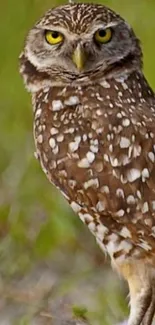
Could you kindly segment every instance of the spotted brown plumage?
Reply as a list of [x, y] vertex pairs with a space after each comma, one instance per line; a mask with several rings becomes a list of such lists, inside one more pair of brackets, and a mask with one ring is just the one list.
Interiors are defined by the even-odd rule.
[[[103, 251], [108, 252], [114, 266], [127, 280], [129, 284], [131, 304], [131, 310], [129, 320], [129, 325], [150, 325], [154, 314], [155, 296], [154, 292], [155, 238], [155, 133], [154, 129], [155, 119], [155, 96], [144, 76], [142, 70], [142, 54], [139, 42], [130, 26], [119, 16], [105, 6], [89, 4], [68, 4], [48, 11], [29, 33], [24, 50], [20, 57], [20, 70], [27, 88], [32, 94], [32, 100], [34, 111], [34, 134], [36, 149], [36, 153], [42, 167], [48, 178], [62, 193], [69, 202], [72, 208], [95, 236], [98, 243]], [[51, 45], [46, 40], [46, 30], [57, 32], [50, 35]], [[109, 39], [106, 33], [107, 29], [110, 34]], [[96, 39], [96, 32], [100, 35]], [[57, 45], [57, 36], [59, 41]]]

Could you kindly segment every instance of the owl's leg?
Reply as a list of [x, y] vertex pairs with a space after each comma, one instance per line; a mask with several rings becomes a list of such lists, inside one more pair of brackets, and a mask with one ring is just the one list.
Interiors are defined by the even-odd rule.
[[150, 266], [143, 261], [137, 260], [133, 262], [124, 263], [120, 266], [119, 264], [119, 269], [126, 279], [128, 281], [130, 293], [130, 314], [128, 322], [128, 325], [151, 325], [152, 320], [154, 312], [154, 292], [152, 286], [151, 270]]
[[[137, 288], [133, 292], [133, 290], [132, 286], [129, 281], [130, 295], [130, 316], [128, 321], [128, 325], [139, 325], [141, 324], [146, 325], [150, 325], [151, 323], [144, 322], [145, 318], [145, 317], [147, 314], [151, 305], [152, 297], [152, 291], [151, 287], [147, 286], [141, 284], [141, 287]], [[147, 317], [147, 321], [149, 321], [149, 317]]]
[[152, 300], [150, 305], [148, 309], [142, 322], [142, 325], [148, 325], [152, 324], [152, 322], [155, 312], [155, 289], [154, 284], [153, 282], [152, 291]]

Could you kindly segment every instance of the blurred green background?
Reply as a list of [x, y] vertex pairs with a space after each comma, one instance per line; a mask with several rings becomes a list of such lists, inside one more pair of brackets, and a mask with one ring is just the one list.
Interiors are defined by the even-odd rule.
[[[30, 95], [24, 89], [23, 83], [18, 72], [18, 57], [23, 47], [25, 35], [38, 18], [48, 9], [53, 6], [65, 3], [65, 1], [35, 0], [24, 0], [18, 1], [8, 0], [0, 2], [0, 138], [0, 291], [4, 300], [1, 308], [1, 298], [0, 302], [0, 310], [8, 310], [8, 299], [13, 304], [18, 299], [17, 308], [24, 302], [15, 296], [19, 294], [14, 288], [34, 270], [33, 278], [39, 270], [40, 278], [47, 268], [52, 277], [52, 271], [55, 267], [58, 274], [57, 286], [60, 281], [59, 296], [68, 294], [74, 286], [78, 292], [79, 283], [89, 284], [90, 288], [96, 288], [89, 292], [88, 296], [92, 295], [94, 300], [92, 304], [85, 299], [84, 304], [88, 310], [88, 318], [97, 321], [101, 324], [110, 324], [123, 319], [127, 312], [125, 296], [126, 288], [110, 270], [93, 238], [70, 209], [68, 205], [54, 187], [49, 184], [33, 154], [34, 148], [32, 129], [32, 111]], [[103, 3], [118, 11], [134, 28], [138, 36], [141, 40], [144, 53], [144, 68], [146, 76], [154, 89], [155, 87], [155, 45], [154, 41], [155, 25], [155, 0], [105, 0]], [[12, 320], [22, 324], [29, 324], [36, 311], [28, 308], [17, 315], [11, 316]], [[31, 276], [26, 285], [22, 283], [22, 289], [27, 290], [28, 282], [32, 280]], [[79, 304], [80, 299], [74, 297], [75, 303]], [[81, 287], [79, 295], [84, 295]]]

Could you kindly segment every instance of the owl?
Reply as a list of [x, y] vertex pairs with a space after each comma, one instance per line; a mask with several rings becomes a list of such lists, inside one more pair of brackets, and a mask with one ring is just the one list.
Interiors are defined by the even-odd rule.
[[20, 58], [20, 71], [27, 89], [31, 93], [34, 112], [34, 135], [37, 157], [48, 179], [59, 189], [75, 212], [91, 231], [102, 250], [110, 255], [112, 266], [128, 281], [130, 295], [130, 313], [128, 325], [151, 325], [155, 309], [155, 169], [155, 95], [144, 76], [142, 71], [143, 61], [140, 43], [130, 25], [115, 12], [103, 5], [80, 3], [71, 3], [48, 10], [29, 32], [25, 42], [25, 46]]

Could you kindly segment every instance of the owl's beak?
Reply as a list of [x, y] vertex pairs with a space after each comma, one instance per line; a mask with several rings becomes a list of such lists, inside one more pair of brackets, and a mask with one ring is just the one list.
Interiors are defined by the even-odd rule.
[[80, 73], [83, 70], [87, 59], [87, 56], [85, 50], [83, 48], [79, 43], [73, 53], [72, 58], [73, 63], [74, 63]]

